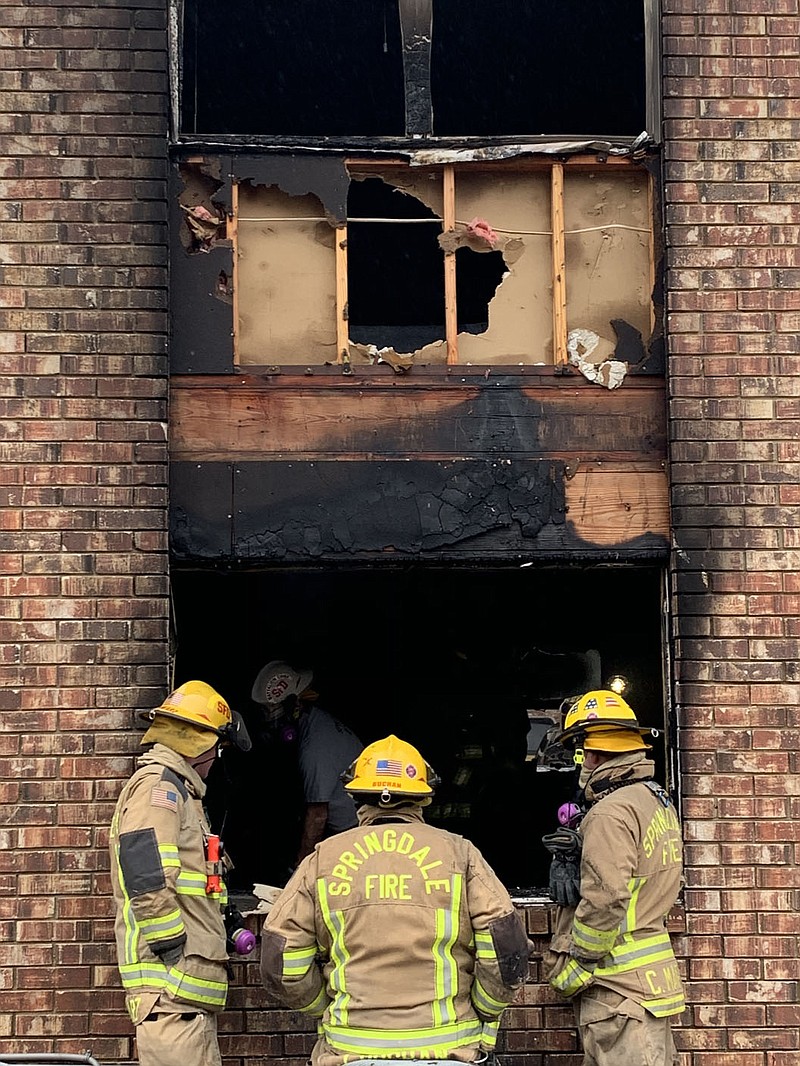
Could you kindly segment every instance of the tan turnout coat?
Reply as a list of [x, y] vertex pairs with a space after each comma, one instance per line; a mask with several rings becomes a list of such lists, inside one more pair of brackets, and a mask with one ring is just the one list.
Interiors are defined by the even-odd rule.
[[676, 812], [663, 791], [652, 784], [653, 763], [640, 752], [618, 757], [594, 771], [585, 793], [591, 805], [580, 827], [582, 841], [580, 902], [576, 908], [559, 908], [549, 960], [550, 978], [558, 974], [572, 957], [593, 969], [592, 981], [642, 1005], [652, 1016], [663, 1017], [682, 1012], [685, 1005], [682, 984], [665, 921], [679, 894], [682, 881], [682, 847], [680, 827]]
[[528, 940], [507, 893], [476, 848], [468, 840], [425, 824], [419, 807], [386, 812], [370, 806], [359, 809], [359, 827], [323, 841], [299, 867], [266, 920], [262, 941], [262, 973], [265, 985], [285, 1005], [320, 1018], [320, 1038], [311, 1061], [328, 1066], [355, 1058], [473, 1058], [479, 1049], [493, 1048], [500, 1017], [527, 972]]
[[[227, 994], [226, 937], [221, 907], [225, 899], [224, 883], [220, 892], [207, 893], [206, 840], [210, 831], [201, 805], [206, 785], [183, 757], [160, 743], [139, 758], [139, 767], [122, 790], [113, 817], [110, 838], [112, 890], [116, 908], [115, 929], [119, 967], [131, 1020], [141, 1022], [162, 993], [178, 1003], [211, 1012], [223, 1010]], [[180, 950], [180, 958], [171, 966], [162, 961], [162, 952]]]

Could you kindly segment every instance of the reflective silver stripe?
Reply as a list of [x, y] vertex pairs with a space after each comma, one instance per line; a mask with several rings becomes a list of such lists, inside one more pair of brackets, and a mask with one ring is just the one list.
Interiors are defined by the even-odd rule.
[[618, 926], [610, 930], [599, 930], [589, 926], [579, 920], [576, 916], [573, 921], [572, 937], [575, 946], [591, 955], [602, 955], [610, 951], [618, 935]]
[[308, 973], [314, 961], [317, 951], [316, 945], [309, 948], [297, 949], [283, 952], [283, 977], [291, 976], [300, 977]]
[[341, 1026], [346, 1026], [348, 1019], [348, 1009], [350, 998], [346, 981], [346, 967], [350, 957], [345, 944], [345, 924], [343, 912], [330, 910], [325, 879], [317, 878], [317, 891], [323, 920], [331, 937], [330, 959], [333, 967], [328, 977], [328, 985], [333, 994], [333, 999], [329, 1007], [329, 1011], [331, 1022]]
[[323, 986], [313, 1001], [309, 1004], [303, 1007], [298, 1008], [299, 1011], [313, 1015], [320, 1016], [323, 1012], [328, 1001], [325, 987]]
[[671, 996], [647, 1000], [642, 1000], [642, 1006], [656, 1017], [664, 1017], [683, 1012], [685, 1008], [685, 999], [682, 992], [678, 992]]
[[462, 883], [462, 875], [456, 874], [451, 877], [450, 905], [446, 908], [437, 908], [435, 913], [436, 937], [432, 948], [434, 957], [434, 982], [435, 992], [432, 1008], [434, 1026], [455, 1022], [457, 1018], [454, 1002], [458, 986], [458, 971], [452, 952], [453, 947], [458, 933]]
[[149, 919], [140, 919], [139, 926], [144, 936], [149, 940], [165, 940], [180, 936], [185, 932], [185, 926], [179, 910], [177, 909], [162, 917]]
[[616, 946], [610, 953], [611, 963], [597, 968], [596, 975], [608, 975], [625, 972], [648, 963], [653, 963], [670, 959], [674, 957], [671, 942], [668, 934], [664, 933], [639, 940], [626, 939], [623, 943]]
[[493, 937], [488, 931], [475, 931], [474, 936], [475, 954], [477, 958], [482, 959], [494, 960], [497, 956], [495, 951]]
[[474, 1004], [480, 1013], [499, 1016], [505, 1008], [507, 1003], [496, 1000], [490, 996], [483, 987], [479, 980], [475, 977], [471, 990], [471, 997]]
[[496, 1044], [499, 1028], [499, 1021], [483, 1023], [481, 1042], [484, 1047], [488, 1049], [493, 1049]]
[[427, 1029], [403, 1030], [376, 1030], [339, 1027], [323, 1023], [322, 1028], [326, 1041], [336, 1050], [368, 1056], [388, 1057], [380, 1053], [389, 1050], [429, 1050], [435, 1053], [440, 1053], [480, 1040], [482, 1033], [482, 1024], [476, 1020]]

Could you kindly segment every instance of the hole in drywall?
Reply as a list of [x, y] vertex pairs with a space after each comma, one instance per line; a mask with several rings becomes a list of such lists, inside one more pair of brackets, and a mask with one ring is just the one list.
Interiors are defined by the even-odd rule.
[[[348, 253], [349, 329], [351, 342], [408, 353], [445, 338], [444, 254], [437, 240], [442, 232], [442, 221], [432, 209], [420, 199], [398, 189], [377, 177], [352, 181], [348, 198]], [[488, 306], [507, 269], [501, 252], [478, 253], [463, 247], [456, 252], [458, 331], [481, 333], [488, 329]]]

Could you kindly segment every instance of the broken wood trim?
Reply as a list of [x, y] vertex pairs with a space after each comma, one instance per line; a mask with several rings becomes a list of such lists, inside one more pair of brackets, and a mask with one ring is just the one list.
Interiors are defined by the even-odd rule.
[[234, 180], [231, 185], [231, 213], [226, 216], [226, 238], [231, 241], [232, 257], [232, 276], [231, 280], [232, 302], [232, 318], [231, 331], [233, 350], [233, 359], [234, 365], [238, 365], [239, 359], [239, 308], [238, 243], [239, 207], [239, 187], [238, 182]]
[[553, 301], [553, 359], [555, 367], [566, 367], [568, 362], [567, 341], [566, 282], [566, 247], [564, 213], [564, 172], [562, 163], [557, 163], [552, 166], [551, 175], [551, 230]]
[[336, 226], [335, 245], [336, 279], [336, 322], [337, 344], [337, 364], [349, 363], [348, 286], [347, 233], [347, 224]]
[[[456, 260], [455, 249], [444, 252], [445, 320], [445, 331], [447, 350], [447, 365], [458, 364], [458, 339], [456, 272]], [[449, 164], [443, 168], [443, 229], [445, 234], [454, 233], [456, 228], [455, 209], [455, 165]]]

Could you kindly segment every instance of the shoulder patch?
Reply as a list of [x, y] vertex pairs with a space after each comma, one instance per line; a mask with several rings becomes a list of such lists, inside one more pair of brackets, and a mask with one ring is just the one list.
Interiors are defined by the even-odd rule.
[[151, 790], [151, 806], [163, 808], [172, 811], [177, 812], [178, 808], [178, 794], [177, 790], [169, 785], [163, 783], [159, 783]]
[[178, 792], [184, 800], [188, 799], [189, 793], [184, 780], [175, 772], [168, 768], [164, 768], [161, 777], [161, 781], [173, 786]]

